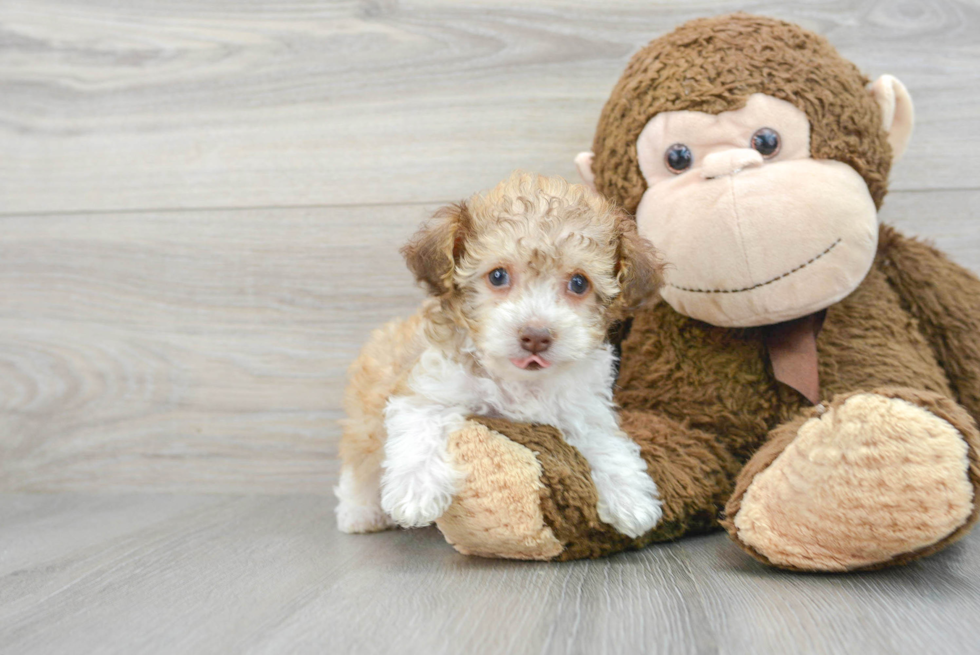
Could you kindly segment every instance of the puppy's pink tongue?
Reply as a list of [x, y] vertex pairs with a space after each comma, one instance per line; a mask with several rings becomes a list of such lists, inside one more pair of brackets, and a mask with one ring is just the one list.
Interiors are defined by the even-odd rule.
[[542, 369], [550, 366], [550, 363], [537, 355], [532, 355], [524, 359], [512, 358], [511, 360], [514, 365], [522, 369], [527, 369], [532, 363], [536, 363]]

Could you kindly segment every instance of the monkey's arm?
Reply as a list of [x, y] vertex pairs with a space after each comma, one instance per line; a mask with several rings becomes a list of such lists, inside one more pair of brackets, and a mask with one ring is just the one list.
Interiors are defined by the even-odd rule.
[[930, 245], [902, 235], [890, 227], [884, 226], [881, 231], [879, 251], [884, 257], [884, 271], [919, 324], [919, 328], [930, 343], [940, 365], [944, 368], [957, 400], [967, 409], [974, 419], [980, 421], [980, 279], [972, 272], [950, 261], [945, 254]]
[[717, 437], [648, 411], [623, 411], [620, 426], [639, 446], [650, 475], [659, 489], [664, 516], [654, 529], [635, 539], [622, 535], [598, 518], [596, 488], [591, 479], [589, 462], [552, 427], [513, 423], [505, 420], [477, 418], [450, 437], [449, 454], [467, 478], [450, 508], [436, 523], [449, 542], [464, 554], [523, 559], [566, 560], [597, 557], [718, 527], [719, 511], [731, 493], [739, 466]]

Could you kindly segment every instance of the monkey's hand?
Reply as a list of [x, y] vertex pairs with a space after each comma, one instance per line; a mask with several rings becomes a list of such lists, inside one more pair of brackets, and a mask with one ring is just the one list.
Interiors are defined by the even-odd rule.
[[[655, 509], [639, 523], [657, 523], [637, 538], [625, 535], [600, 517], [600, 493], [594, 484], [589, 461], [553, 427], [516, 423], [499, 419], [473, 418], [449, 437], [448, 452], [453, 465], [466, 475], [451, 506], [436, 522], [446, 539], [464, 554], [517, 559], [566, 560], [602, 556], [678, 537], [689, 531], [701, 531], [718, 526], [718, 513], [728, 496], [740, 466], [716, 436], [684, 426], [665, 417], [646, 412], [623, 411], [620, 426], [638, 446], [649, 475], [659, 485], [661, 520], [654, 521]], [[628, 528], [631, 532], [643, 531], [639, 525]]]

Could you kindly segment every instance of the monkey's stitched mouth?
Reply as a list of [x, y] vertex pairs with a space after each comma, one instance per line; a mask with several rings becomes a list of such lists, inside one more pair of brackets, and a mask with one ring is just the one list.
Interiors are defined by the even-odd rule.
[[703, 289], [689, 288], [667, 283], [671, 287], [679, 290], [694, 293], [719, 294], [728, 294], [746, 292], [771, 284], [787, 277], [805, 268], [831, 252], [843, 239], [839, 238], [823, 251], [802, 264], [784, 273], [762, 282], [746, 287], [738, 289]]

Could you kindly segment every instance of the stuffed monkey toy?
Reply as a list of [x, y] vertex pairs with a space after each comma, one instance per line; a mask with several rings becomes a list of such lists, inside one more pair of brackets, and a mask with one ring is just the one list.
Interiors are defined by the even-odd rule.
[[723, 527], [740, 547], [763, 562], [786, 569], [832, 571], [868, 569], [898, 564], [938, 551], [967, 532], [978, 517], [980, 380], [980, 280], [930, 246], [877, 223], [891, 164], [905, 149], [914, 124], [911, 99], [900, 81], [885, 75], [872, 84], [822, 37], [780, 20], [739, 14], [691, 21], [651, 43], [633, 57], [601, 113], [591, 152], [575, 160], [584, 180], [635, 215], [639, 231], [660, 249], [667, 263], [661, 301], [638, 312], [622, 342], [622, 363], [615, 397], [622, 410], [622, 427], [639, 445], [663, 505], [663, 519], [641, 538], [627, 538], [599, 520], [587, 462], [550, 427], [476, 418], [449, 439], [452, 462], [466, 477], [461, 492], [437, 525], [460, 552], [492, 557], [563, 560], [595, 557]]

